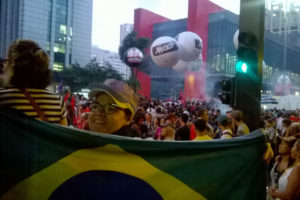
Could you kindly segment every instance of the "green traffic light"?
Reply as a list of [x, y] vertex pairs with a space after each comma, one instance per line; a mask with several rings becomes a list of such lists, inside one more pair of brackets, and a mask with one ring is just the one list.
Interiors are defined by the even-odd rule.
[[236, 71], [238, 72], [247, 73], [248, 68], [247, 63], [246, 63], [242, 61], [238, 61], [236, 65]]
[[241, 70], [245, 73], [247, 73], [247, 68], [248, 68], [246, 63], [243, 63], [241, 67]]

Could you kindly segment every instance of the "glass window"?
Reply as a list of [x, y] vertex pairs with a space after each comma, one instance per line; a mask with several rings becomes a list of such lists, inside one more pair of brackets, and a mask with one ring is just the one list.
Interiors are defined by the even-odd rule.
[[62, 25], [61, 23], [60, 28], [60, 33], [64, 35], [68, 34], [67, 33], [67, 29], [66, 25]]
[[64, 64], [56, 62], [53, 64], [53, 70], [56, 71], [62, 71], [64, 68]]

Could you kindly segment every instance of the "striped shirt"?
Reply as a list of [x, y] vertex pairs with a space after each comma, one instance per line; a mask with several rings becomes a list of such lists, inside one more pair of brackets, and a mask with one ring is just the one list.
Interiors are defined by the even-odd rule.
[[[27, 92], [39, 107], [46, 117], [48, 122], [53, 123], [59, 123], [65, 118], [64, 113], [64, 108], [63, 101], [61, 101], [58, 95], [47, 90], [41, 89], [26, 89]], [[38, 120], [41, 120], [37, 113], [34, 109], [30, 102], [26, 97], [23, 92], [16, 88], [0, 88], [0, 106], [10, 107], [21, 111], [25, 114]]]

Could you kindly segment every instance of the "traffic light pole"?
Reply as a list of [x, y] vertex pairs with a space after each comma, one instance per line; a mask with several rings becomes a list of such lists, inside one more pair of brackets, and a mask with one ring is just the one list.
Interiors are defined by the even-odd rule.
[[251, 33], [255, 35], [258, 41], [256, 50], [257, 52], [257, 62], [253, 65], [251, 70], [252, 74], [250, 77], [248, 73], [241, 73], [237, 72], [236, 76], [235, 85], [235, 108], [243, 111], [244, 115], [244, 120], [251, 130], [259, 129], [260, 123], [260, 111], [261, 107], [260, 102], [261, 96], [262, 74], [262, 68], [264, 45], [264, 29], [265, 7], [265, 0], [240, 0], [240, 8], [239, 31], [240, 34], [244, 32]]

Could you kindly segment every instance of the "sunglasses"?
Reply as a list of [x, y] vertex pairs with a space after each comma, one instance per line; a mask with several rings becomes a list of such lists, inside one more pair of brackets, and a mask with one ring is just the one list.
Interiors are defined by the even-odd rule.
[[92, 104], [92, 111], [103, 111], [107, 114], [111, 114], [116, 112], [120, 110], [123, 110], [123, 108], [122, 108], [116, 104], [108, 104], [102, 105], [98, 103], [94, 102]]

